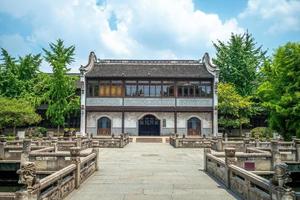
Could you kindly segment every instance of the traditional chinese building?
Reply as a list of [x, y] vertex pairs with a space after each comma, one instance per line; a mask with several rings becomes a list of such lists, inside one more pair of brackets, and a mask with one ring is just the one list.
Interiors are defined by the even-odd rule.
[[208, 53], [204, 54], [203, 59], [197, 60], [120, 60], [98, 59], [92, 51], [89, 57], [89, 61], [87, 65], [80, 68], [81, 76], [81, 134], [90, 133], [94, 135], [105, 135], [125, 133], [142, 136], [148, 135], [161, 136], [176, 133], [180, 134], [208, 136], [216, 135], [218, 131], [217, 120], [217, 95], [216, 86], [218, 82], [218, 68], [211, 64]]

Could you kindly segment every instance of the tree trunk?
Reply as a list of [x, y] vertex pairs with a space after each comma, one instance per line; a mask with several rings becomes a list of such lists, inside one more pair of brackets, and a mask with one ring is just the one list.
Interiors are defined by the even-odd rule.
[[13, 128], [13, 132], [15, 136], [16, 134], [16, 126], [14, 124]]
[[58, 135], [60, 131], [60, 125], [58, 125], [57, 130]]

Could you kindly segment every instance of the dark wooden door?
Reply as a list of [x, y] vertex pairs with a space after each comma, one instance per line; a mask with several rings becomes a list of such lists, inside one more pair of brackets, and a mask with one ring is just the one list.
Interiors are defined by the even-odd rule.
[[97, 134], [100, 135], [107, 136], [111, 135], [111, 121], [110, 119], [106, 117], [103, 117], [99, 119], [98, 122], [98, 127]]
[[197, 136], [201, 135], [201, 121], [197, 118], [194, 117], [188, 120], [188, 126], [187, 124], [188, 128], [188, 136]]
[[142, 136], [159, 136], [160, 134], [160, 120], [158, 120], [155, 116], [151, 115], [147, 115], [140, 119], [138, 123], [139, 123], [139, 135]]

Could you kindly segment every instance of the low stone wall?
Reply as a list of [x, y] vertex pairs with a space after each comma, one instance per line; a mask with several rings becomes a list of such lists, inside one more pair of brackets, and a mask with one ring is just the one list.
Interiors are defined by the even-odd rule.
[[118, 136], [107, 137], [95, 136], [92, 137], [92, 147], [95, 148], [122, 148], [125, 146], [129, 143], [129, 138], [128, 134], [122, 134]]
[[57, 200], [65, 198], [69, 194], [75, 189], [79, 188], [80, 184], [81, 184], [90, 176], [96, 171], [98, 170], [98, 166], [97, 162], [99, 154], [99, 151], [95, 149], [89, 155], [84, 157], [80, 157], [80, 147], [74, 147], [70, 149], [70, 164], [55, 172], [45, 177], [38, 181], [36, 181], [37, 167], [34, 162], [24, 162], [21, 168], [18, 173], [20, 174], [20, 179], [23, 184], [25, 184], [26, 188], [25, 190], [12, 193], [0, 193], [0, 198], [4, 200]]
[[171, 145], [176, 148], [206, 148], [211, 147], [211, 143], [208, 139], [200, 137], [179, 137], [176, 135], [172, 135], [171, 137], [170, 135], [169, 141], [170, 145]]
[[275, 170], [276, 178], [274, 179], [277, 185], [273, 185], [270, 181], [246, 170], [236, 166], [236, 157], [234, 148], [226, 148], [225, 151], [225, 158], [220, 158], [215, 156], [210, 153], [210, 150], [205, 149], [205, 153], [204, 157], [205, 163], [204, 167], [208, 174], [212, 175], [214, 177], [222, 183], [229, 189], [242, 199], [251, 200], [283, 200], [281, 199], [295, 200], [296, 198], [295, 193], [285, 186], [285, 179], [281, 179], [286, 176], [283, 168], [278, 168]]

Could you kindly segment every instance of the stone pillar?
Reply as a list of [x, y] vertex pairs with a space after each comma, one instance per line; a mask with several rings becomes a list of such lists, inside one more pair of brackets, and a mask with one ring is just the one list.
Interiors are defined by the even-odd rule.
[[100, 170], [99, 169], [98, 163], [99, 159], [99, 148], [93, 148], [92, 153], [96, 153], [96, 162], [95, 160], [96, 164], [95, 162], [96, 167], [96, 171]]
[[177, 132], [175, 135], [175, 147], [176, 149], [179, 145], [179, 140]]
[[120, 135], [120, 148], [123, 148], [124, 146], [124, 141], [123, 143], [124, 136], [122, 132]]
[[250, 142], [250, 138], [247, 137], [243, 139], [244, 145], [243, 144], [244, 148], [244, 151], [246, 154], [247, 150], [248, 146], [249, 148]]
[[272, 163], [272, 167], [274, 168], [276, 164], [277, 164], [281, 163], [280, 152], [279, 154], [278, 145], [278, 141], [276, 140], [271, 140], [271, 147]]
[[31, 150], [31, 139], [24, 139], [23, 142], [23, 147], [21, 155], [21, 165], [27, 161], [29, 161], [29, 154]]
[[86, 112], [85, 108], [86, 104], [85, 99], [86, 101], [86, 90], [85, 92], [86, 85], [84, 73], [84, 71], [81, 71], [80, 79], [81, 89], [81, 99], [80, 97], [81, 105], [81, 116], [80, 127], [80, 131], [81, 135], [85, 135], [86, 129]]
[[296, 161], [298, 161], [299, 163], [300, 159], [300, 139], [294, 139], [293, 142], [294, 140], [294, 145], [296, 149]]
[[78, 135], [76, 139], [76, 147], [80, 147], [81, 149], [82, 145], [82, 139], [80, 135]]
[[217, 144], [216, 148], [217, 146], [217, 151], [222, 151], [223, 149], [223, 140], [222, 136], [219, 135], [217, 138]]
[[51, 143], [54, 148], [54, 152], [57, 152], [58, 149], [57, 144], [58, 140], [57, 139], [53, 139], [51, 142]]
[[5, 148], [6, 142], [4, 142], [0, 141], [0, 160], [5, 160]]
[[228, 134], [226, 133], [224, 134], [225, 138], [226, 143], [228, 140]]
[[225, 148], [225, 174], [226, 172], [225, 177], [225, 183], [226, 187], [230, 188], [230, 172], [231, 174], [229, 166], [232, 165], [236, 164], [236, 160], [235, 153], [236, 152], [235, 148]]
[[75, 187], [76, 189], [79, 188], [80, 184], [80, 152], [81, 148], [79, 147], [71, 147], [70, 150], [71, 158], [71, 162], [76, 165], [75, 174]]
[[274, 186], [272, 188], [272, 199], [277, 200], [294, 200], [296, 199], [294, 191], [289, 187], [285, 184], [292, 181], [291, 180], [289, 177], [288, 166], [284, 163], [280, 163], [275, 165], [274, 170], [275, 173], [273, 177], [272, 182]]
[[203, 161], [204, 159], [204, 166], [203, 167], [204, 171], [207, 171], [207, 154], [211, 153], [211, 148], [204, 148]]

